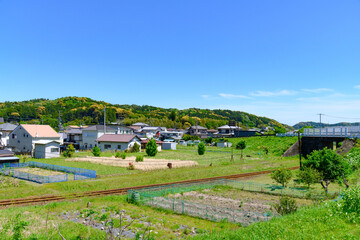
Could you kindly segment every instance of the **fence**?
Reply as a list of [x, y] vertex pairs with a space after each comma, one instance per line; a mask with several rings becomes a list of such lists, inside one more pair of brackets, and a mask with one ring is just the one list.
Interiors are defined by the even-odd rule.
[[249, 212], [235, 209], [197, 203], [175, 198], [175, 196], [171, 197], [166, 197], [170, 194], [180, 193], [185, 192], [204, 189], [210, 189], [216, 186], [223, 185], [227, 185], [228, 181], [226, 180], [217, 180], [212, 182], [189, 184], [176, 184], [169, 186], [165, 186], [141, 189], [139, 190], [128, 190], [128, 199], [133, 202], [142, 204], [158, 208], [166, 209], [178, 213], [215, 221], [220, 221], [225, 220], [230, 222], [239, 223], [245, 226], [258, 221], [267, 221], [276, 215], [269, 213]]
[[341, 195], [340, 194], [341, 191], [329, 191], [326, 195], [324, 191], [318, 190], [310, 190], [305, 188], [295, 187], [284, 187], [276, 185], [264, 184], [249, 182], [240, 181], [232, 180], [226, 180], [226, 185], [235, 188], [240, 189], [245, 191], [265, 193], [275, 195], [284, 195], [299, 198], [305, 198], [319, 200], [333, 196]]
[[96, 171], [92, 170], [77, 168], [61, 166], [43, 163], [29, 161], [25, 163], [13, 163], [0, 165], [0, 171], [6, 175], [10, 175], [16, 178], [23, 179], [40, 183], [44, 183], [59, 182], [68, 181], [68, 174], [59, 174], [55, 175], [43, 176], [16, 170], [17, 168], [34, 167], [55, 171], [63, 172], [75, 175], [74, 176], [74, 180], [79, 180], [91, 178], [96, 178]]

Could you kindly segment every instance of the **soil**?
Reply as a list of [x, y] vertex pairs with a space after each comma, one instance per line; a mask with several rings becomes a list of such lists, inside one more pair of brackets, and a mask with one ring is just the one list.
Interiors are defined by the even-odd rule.
[[36, 175], [44, 176], [59, 175], [63, 175], [67, 173], [65, 173], [56, 171], [48, 170], [40, 168], [31, 168], [28, 167], [24, 168], [16, 168], [16, 171], [28, 173]]
[[167, 159], [162, 159], [144, 158], [143, 162], [135, 162], [136, 157], [132, 156], [130, 157], [126, 157], [126, 159], [111, 157], [92, 157], [78, 158], [74, 158], [66, 159], [66, 161], [70, 161], [87, 162], [100, 164], [107, 165], [123, 167], [128, 167], [130, 162], [133, 166], [134, 164], [135, 169], [141, 170], [145, 170], [168, 169], [168, 163], [172, 163], [172, 168], [189, 167], [193, 167], [198, 165], [198, 163], [194, 161], [187, 161]]

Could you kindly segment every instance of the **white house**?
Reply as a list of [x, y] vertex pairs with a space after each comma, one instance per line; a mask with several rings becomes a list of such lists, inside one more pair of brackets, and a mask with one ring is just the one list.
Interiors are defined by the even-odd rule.
[[114, 150], [123, 151], [132, 147], [136, 143], [141, 147], [141, 139], [135, 135], [133, 134], [105, 134], [100, 137], [95, 141], [97, 141], [99, 146], [102, 151], [107, 150]]
[[46, 140], [40, 140], [35, 142], [34, 155], [35, 158], [53, 158], [60, 157], [60, 145], [58, 141]]
[[43, 142], [44, 140], [49, 141], [55, 141], [61, 144], [60, 136], [55, 130], [48, 125], [40, 125], [22, 124], [17, 126], [14, 131], [10, 135], [9, 141], [9, 145], [13, 148], [15, 153], [29, 153], [34, 154], [35, 144], [38, 142]]
[[137, 135], [140, 137], [144, 138], [148, 138], [149, 139], [158, 137], [159, 132], [162, 131], [166, 131], [166, 128], [160, 127], [152, 127], [146, 126], [148, 127], [144, 127], [137, 131], [136, 134]]
[[9, 143], [9, 136], [12, 131], [17, 127], [17, 125], [9, 123], [3, 123], [5, 124], [0, 124], [0, 146], [7, 146]]
[[177, 141], [181, 140], [184, 134], [184, 132], [176, 131], [160, 131], [159, 136], [160, 139], [172, 139], [176, 141]]
[[133, 134], [133, 129], [130, 128], [125, 126], [106, 126], [106, 133], [104, 130], [104, 125], [93, 125], [95, 126], [90, 126], [82, 130], [82, 149], [91, 149], [96, 146], [98, 146], [98, 142], [96, 140], [105, 134], [120, 134], [118, 135], [125, 134]]
[[235, 126], [223, 125], [225, 126], [218, 127], [218, 133], [214, 134], [216, 136], [227, 137], [231, 137], [235, 135], [235, 132], [240, 131], [241, 131], [241, 127]]

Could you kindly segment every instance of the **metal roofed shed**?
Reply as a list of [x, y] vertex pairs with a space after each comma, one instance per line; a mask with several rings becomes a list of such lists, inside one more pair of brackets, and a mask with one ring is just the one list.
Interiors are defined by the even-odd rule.
[[12, 163], [19, 163], [19, 158], [14, 155], [14, 153], [8, 150], [0, 150], [0, 165]]
[[177, 143], [175, 142], [163, 142], [162, 145], [162, 149], [165, 150], [176, 150], [176, 147]]
[[55, 158], [60, 157], [60, 144], [58, 141], [46, 140], [39, 140], [34, 142], [35, 146], [34, 151], [34, 157], [37, 158]]

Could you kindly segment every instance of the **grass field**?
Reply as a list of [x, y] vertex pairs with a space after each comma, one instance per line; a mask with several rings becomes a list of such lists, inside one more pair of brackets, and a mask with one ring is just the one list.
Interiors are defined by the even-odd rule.
[[[0, 233], [1, 239], [12, 239], [13, 231], [21, 221], [29, 222], [20, 239], [61, 239], [58, 230], [63, 234], [66, 239], [106, 239], [106, 234], [101, 228], [108, 219], [115, 217], [119, 210], [125, 210], [126, 221], [135, 220], [129, 229], [135, 232], [141, 233], [148, 229], [152, 230], [151, 234], [154, 239], [308, 239], [360, 239], [360, 225], [347, 222], [338, 216], [331, 215], [327, 208], [322, 205], [313, 207], [310, 200], [299, 199], [297, 204], [306, 206], [294, 214], [283, 217], [276, 217], [267, 222], [256, 223], [244, 228], [239, 225], [224, 221], [220, 222], [214, 222], [188, 216], [175, 214], [169, 211], [126, 203], [126, 196], [106, 196], [108, 197], [86, 198], [37, 206], [15, 207], [0, 210]], [[196, 147], [187, 147], [179, 146], [177, 151], [162, 151], [154, 158], [159, 159], [173, 159], [198, 161], [199, 165], [195, 167], [147, 171], [131, 170], [121, 167], [110, 166], [86, 162], [79, 162], [67, 161], [62, 157], [55, 159], [27, 159], [34, 161], [58, 165], [96, 170], [99, 177], [95, 179], [46, 184], [42, 185], [20, 180], [16, 186], [7, 185], [0, 189], [0, 199], [4, 199], [55, 194], [67, 194], [71, 193], [160, 183], [217, 176], [272, 169], [282, 166], [286, 167], [299, 166], [297, 157], [284, 158], [280, 155], [297, 140], [294, 138], [255, 137], [241, 139], [246, 141], [247, 147], [244, 151], [244, 155], [251, 155], [240, 160], [240, 151], [233, 148], [223, 149], [209, 146], [204, 156], [197, 155]], [[199, 192], [198, 196], [190, 195], [180, 196], [192, 200], [206, 199], [210, 202], [214, 202], [213, 198], [232, 200], [245, 199], [245, 207], [250, 208], [252, 202], [264, 205], [274, 204], [279, 197], [265, 194], [234, 190], [219, 189], [206, 192]], [[264, 175], [245, 179], [244, 181], [266, 184], [274, 184], [269, 175]], [[356, 171], [350, 178], [350, 184], [358, 184], [360, 171]], [[90, 152], [77, 152], [74, 157], [92, 156]], [[328, 190], [337, 190], [343, 187], [335, 183], [331, 183]], [[291, 182], [289, 187], [298, 188], [304, 186]], [[113, 156], [114, 152], [103, 152], [102, 156]], [[315, 184], [311, 188], [321, 190], [320, 184]], [[127, 156], [146, 155], [142, 153], [129, 154]], [[237, 143], [240, 139], [230, 139], [233, 144]], [[115, 221], [115, 227], [119, 227], [119, 223]], [[293, 171], [295, 177], [297, 171]], [[265, 149], [269, 150], [267, 155]], [[150, 222], [152, 227], [148, 228]]]

